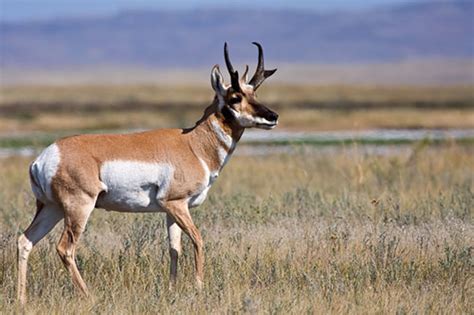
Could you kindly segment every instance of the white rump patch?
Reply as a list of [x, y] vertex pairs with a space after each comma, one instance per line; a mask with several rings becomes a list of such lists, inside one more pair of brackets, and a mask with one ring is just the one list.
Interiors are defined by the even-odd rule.
[[173, 176], [174, 169], [170, 164], [164, 163], [152, 163], [132, 161], [124, 161], [118, 160], [105, 162], [102, 166], [100, 172], [101, 180], [107, 188], [108, 191], [98, 197], [97, 206], [110, 210], [133, 212], [161, 211], [161, 202], [167, 196]]
[[35, 197], [44, 203], [48, 203], [54, 200], [53, 198], [51, 186], [51, 182], [57, 171], [59, 166], [60, 160], [60, 152], [58, 147], [56, 144], [52, 144], [45, 149], [37, 158], [32, 164], [30, 169], [34, 182], [31, 183], [32, 189]]

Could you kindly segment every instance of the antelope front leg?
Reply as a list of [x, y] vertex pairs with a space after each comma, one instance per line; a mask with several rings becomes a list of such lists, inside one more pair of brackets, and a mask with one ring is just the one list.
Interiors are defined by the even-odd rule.
[[203, 283], [203, 268], [204, 262], [203, 247], [203, 243], [201, 235], [199, 231], [194, 224], [188, 209], [188, 204], [186, 200], [181, 200], [179, 201], [172, 201], [165, 204], [165, 208], [168, 214], [177, 224], [190, 238], [193, 243], [194, 247], [196, 277], [196, 280], [198, 289], [202, 289]]
[[169, 243], [170, 261], [170, 280], [169, 289], [174, 291], [176, 284], [178, 259], [181, 253], [181, 237], [182, 231], [171, 215], [167, 214], [167, 226]]

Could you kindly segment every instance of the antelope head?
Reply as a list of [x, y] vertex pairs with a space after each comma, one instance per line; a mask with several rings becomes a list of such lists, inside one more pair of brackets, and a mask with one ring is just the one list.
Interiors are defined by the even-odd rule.
[[216, 94], [218, 101], [218, 110], [228, 119], [235, 121], [240, 127], [245, 128], [255, 127], [265, 129], [272, 129], [278, 124], [278, 114], [259, 102], [257, 99], [256, 91], [263, 81], [274, 73], [277, 69], [267, 70], [264, 69], [264, 60], [262, 47], [259, 43], [253, 42], [258, 48], [258, 64], [255, 73], [252, 78], [248, 81], [248, 65], [240, 79], [238, 73], [233, 67], [230, 60], [226, 42], [224, 46], [224, 55], [227, 68], [230, 75], [231, 81], [230, 85], [225, 84], [218, 65], [215, 65], [212, 70], [211, 77], [212, 86]]

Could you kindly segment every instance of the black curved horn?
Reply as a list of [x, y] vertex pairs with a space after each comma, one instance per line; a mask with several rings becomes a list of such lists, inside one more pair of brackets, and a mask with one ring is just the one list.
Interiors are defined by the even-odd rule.
[[252, 44], [256, 45], [258, 48], [258, 62], [257, 67], [255, 73], [249, 82], [249, 84], [253, 86], [255, 91], [261, 84], [262, 84], [265, 79], [269, 77], [276, 72], [277, 69], [267, 70], [264, 69], [264, 63], [263, 50], [262, 46], [258, 43], [256, 42], [252, 42]]
[[237, 71], [235, 71], [230, 61], [229, 55], [228, 53], [227, 42], [225, 42], [224, 48], [224, 52], [225, 62], [229, 73], [231, 78], [231, 84], [233, 89], [240, 92], [239, 76]]

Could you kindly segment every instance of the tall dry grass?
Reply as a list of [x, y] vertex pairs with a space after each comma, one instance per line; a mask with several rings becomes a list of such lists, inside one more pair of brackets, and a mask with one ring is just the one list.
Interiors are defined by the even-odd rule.
[[[421, 128], [436, 129], [447, 129], [451, 128], [460, 129], [474, 129], [474, 110], [468, 109], [440, 109], [432, 110], [406, 109], [382, 109], [360, 110], [330, 110], [281, 108], [275, 110], [280, 114], [279, 129], [302, 131], [360, 130], [386, 128], [398, 128], [417, 129]], [[193, 109], [169, 110], [151, 110], [139, 111], [135, 110], [119, 111], [110, 110], [86, 113], [73, 111], [68, 113], [46, 112], [23, 116], [0, 116], [0, 134], [8, 135], [14, 133], [34, 132], [39, 131], [48, 133], [75, 134], [79, 132], [114, 131], [128, 129], [144, 129], [186, 127], [191, 127], [203, 115], [203, 109], [191, 108]]]
[[[168, 292], [168, 253], [163, 214], [128, 214], [112, 213], [97, 209], [92, 215], [78, 251], [78, 264], [93, 295], [93, 299], [82, 299], [75, 294], [69, 278], [54, 250], [59, 231], [55, 230], [33, 250], [29, 263], [29, 303], [23, 311], [36, 314], [51, 313], [315, 313], [470, 313], [473, 308], [473, 261], [474, 227], [472, 223], [474, 166], [473, 148], [453, 144], [440, 147], [413, 146], [408, 152], [390, 155], [364, 155], [364, 148], [350, 147], [332, 152], [319, 153], [302, 148], [300, 153], [253, 157], [235, 156], [213, 187], [205, 204], [192, 213], [204, 236], [206, 259], [204, 292], [198, 293], [193, 287], [193, 260], [190, 242], [184, 236], [184, 254], [180, 262], [177, 292]], [[16, 238], [33, 217], [33, 202], [27, 179], [28, 159], [11, 158], [0, 162], [0, 308], [3, 313], [23, 312], [15, 303], [16, 272], [15, 268]]]
[[[32, 131], [65, 131], [105, 130], [133, 128], [184, 127], [192, 126], [202, 114], [204, 109], [211, 101], [213, 96], [211, 87], [206, 86], [190, 85], [186, 86], [180, 85], [161, 86], [155, 85], [74, 85], [70, 86], [0, 86], [0, 133]], [[421, 86], [350, 86], [286, 85], [279, 84], [261, 88], [258, 99], [281, 113], [281, 128], [304, 130], [320, 130], [388, 128], [474, 128], [474, 96], [472, 86], [425, 87]]]
[[[0, 107], [12, 104], [29, 104], [33, 103], [39, 106], [46, 106], [52, 103], [75, 107], [85, 106], [89, 104], [95, 104], [99, 106], [117, 106], [124, 103], [153, 104], [158, 106], [169, 105], [194, 105], [199, 107], [213, 99], [213, 94], [212, 90], [206, 78], [201, 84], [176, 84], [166, 85], [150, 84], [124, 85], [102, 84], [78, 85], [6, 85], [0, 86]], [[412, 105], [413, 106], [425, 104], [443, 105], [444, 104], [473, 105], [474, 97], [472, 84], [449, 86], [443, 85], [439, 86], [367, 85], [328, 85], [311, 83], [307, 84], [273, 84], [259, 88], [260, 97], [265, 101], [289, 106], [295, 103], [327, 103], [336, 105], [350, 102], [378, 106], [386, 104]]]

